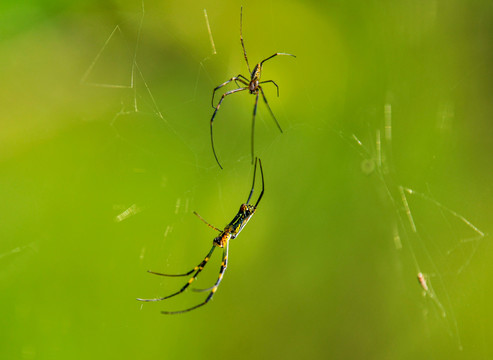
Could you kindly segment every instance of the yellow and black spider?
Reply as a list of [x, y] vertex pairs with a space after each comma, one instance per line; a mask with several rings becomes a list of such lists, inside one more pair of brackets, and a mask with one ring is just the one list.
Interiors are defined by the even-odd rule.
[[[213, 153], [217, 162], [222, 170], [222, 167], [215, 152], [213, 136], [213, 122], [222, 102], [226, 96], [242, 91], [247, 90], [256, 96], [253, 112], [252, 124], [251, 141], [252, 163], [254, 158], [254, 138], [255, 118], [257, 109], [259, 94], [260, 93], [268, 109], [280, 131], [282, 134], [282, 130], [269, 105], [263, 90], [260, 84], [268, 83], [269, 82], [275, 85], [277, 90], [277, 94], [279, 97], [279, 86], [272, 80], [260, 81], [262, 67], [263, 63], [272, 58], [279, 55], [296, 56], [288, 53], [276, 53], [263, 60], [254, 67], [253, 71], [250, 70], [242, 33], [242, 9], [241, 7], [240, 16], [240, 38], [248, 70], [250, 74], [250, 81], [244, 76], [240, 74], [228, 80], [214, 89], [212, 99], [212, 107], [215, 109], [210, 122], [211, 140]], [[214, 96], [216, 91], [233, 81], [239, 86], [238, 82], [246, 86], [231, 90], [223, 94], [216, 107], [214, 104]]]
[[252, 186], [246, 203], [242, 204], [238, 212], [231, 222], [222, 231], [210, 224], [194, 211], [194, 213], [197, 217], [210, 227], [219, 232], [218, 236], [214, 238], [212, 247], [200, 264], [196, 266], [191, 270], [183, 274], [165, 274], [152, 271], [147, 272], [161, 276], [176, 277], [187, 276], [193, 273], [192, 277], [188, 281], [179, 291], [164, 297], [149, 299], [138, 298], [137, 300], [146, 302], [161, 301], [172, 297], [184, 292], [197, 277], [204, 268], [217, 247], [223, 248], [223, 256], [218, 279], [212, 287], [205, 289], [192, 289], [199, 292], [210, 291], [206, 299], [201, 303], [185, 310], [173, 311], [162, 311], [162, 314], [175, 314], [187, 312], [193, 310], [206, 304], [211, 300], [221, 282], [225, 271], [227, 267], [228, 257], [229, 240], [236, 238], [254, 214], [259, 203], [264, 193], [264, 178], [262, 166], [260, 158], [258, 161], [260, 168], [262, 183], [262, 190], [255, 204], [251, 206], [249, 203], [253, 194], [254, 190], [257, 166], [257, 160], [256, 158]]

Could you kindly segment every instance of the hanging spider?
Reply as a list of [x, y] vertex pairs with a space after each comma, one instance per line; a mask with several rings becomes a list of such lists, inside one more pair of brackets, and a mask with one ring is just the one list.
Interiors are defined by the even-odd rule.
[[[241, 7], [240, 16], [240, 39], [243, 50], [244, 56], [250, 76], [250, 80], [240, 74], [228, 80], [214, 89], [212, 99], [212, 106], [215, 110], [210, 121], [211, 141], [213, 153], [218, 164], [222, 170], [222, 167], [215, 152], [213, 136], [213, 122], [222, 102], [226, 96], [242, 91], [247, 90], [252, 94], [256, 96], [253, 112], [251, 139], [251, 144], [252, 164], [254, 157], [254, 136], [255, 120], [259, 96], [260, 93], [270, 113], [281, 133], [283, 132], [269, 105], [261, 85], [269, 82], [276, 86], [277, 92], [277, 96], [279, 96], [279, 86], [272, 80], [260, 81], [262, 67], [263, 63], [279, 55], [283, 55], [295, 57], [295, 55], [284, 53], [276, 53], [263, 60], [254, 67], [253, 71], [250, 70], [242, 33], [242, 9]], [[214, 97], [217, 90], [233, 81], [239, 86], [238, 82], [246, 86], [231, 90], [223, 94], [216, 107], [214, 104]]]
[[223, 248], [223, 255], [218, 279], [212, 287], [205, 289], [192, 289], [199, 292], [211, 291], [205, 300], [197, 305], [184, 310], [174, 311], [162, 311], [162, 314], [177, 314], [190, 311], [200, 307], [208, 303], [212, 298], [221, 282], [225, 271], [227, 267], [228, 257], [229, 240], [236, 238], [250, 219], [254, 214], [259, 203], [264, 193], [264, 178], [262, 166], [260, 158], [258, 161], [260, 168], [262, 183], [262, 190], [255, 204], [251, 206], [249, 203], [254, 191], [257, 163], [256, 158], [253, 179], [253, 183], [246, 203], [242, 204], [238, 212], [231, 222], [222, 231], [207, 222], [198, 214], [194, 212], [196, 216], [211, 228], [219, 232], [218, 236], [214, 238], [212, 247], [201, 263], [196, 266], [191, 270], [183, 274], [164, 274], [148, 270], [149, 273], [162, 276], [175, 277], [187, 276], [193, 274], [186, 284], [178, 291], [167, 296], [153, 299], [146, 299], [138, 298], [137, 300], [146, 302], [159, 301], [173, 297], [184, 292], [197, 277], [207, 264], [214, 251], [217, 247]]

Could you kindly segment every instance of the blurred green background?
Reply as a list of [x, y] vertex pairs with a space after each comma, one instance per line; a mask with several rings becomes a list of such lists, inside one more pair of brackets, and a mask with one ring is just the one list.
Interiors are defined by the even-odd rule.
[[[223, 359], [321, 358], [348, 359], [485, 359], [493, 357], [492, 267], [491, 263], [492, 167], [493, 3], [489, 1], [207, 1], [144, 1], [119, 1], [87, 1], [80, 4], [52, 1], [3, 1], [0, 6], [0, 122], [0, 294], [0, 359]], [[215, 122], [216, 149], [225, 169], [220, 171], [211, 152], [209, 133], [212, 88], [239, 73], [248, 76], [239, 40], [239, 13], [242, 4], [245, 43], [251, 65], [279, 51], [297, 54], [297, 58], [279, 57], [264, 64], [263, 79], [274, 79], [280, 87], [279, 99], [270, 83], [265, 86], [266, 95], [284, 131], [281, 135], [260, 100], [254, 146], [264, 165], [266, 190], [256, 214], [230, 247], [228, 271], [211, 304], [190, 313], [172, 316], [161, 315], [160, 310], [178, 310], [199, 303], [207, 295], [189, 292], [161, 303], [138, 303], [136, 297], [162, 297], [180, 288], [187, 279], [157, 277], [145, 271], [182, 272], [194, 267], [209, 250], [215, 233], [192, 215], [195, 210], [218, 228], [228, 224], [247, 197], [253, 172], [250, 160], [250, 127], [254, 98], [245, 92], [226, 98]], [[217, 252], [195, 286], [205, 288], [216, 280], [221, 256]], [[429, 285], [427, 294], [416, 279], [418, 272], [424, 273]], [[203, 10], [206, 9], [216, 54], [214, 54]]]

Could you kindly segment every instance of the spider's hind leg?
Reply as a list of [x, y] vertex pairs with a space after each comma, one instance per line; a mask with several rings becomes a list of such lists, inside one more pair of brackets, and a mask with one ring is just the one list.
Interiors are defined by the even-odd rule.
[[147, 272], [161, 276], [174, 277], [178, 277], [190, 275], [191, 273], [195, 272], [185, 285], [178, 291], [174, 293], [164, 297], [149, 299], [137, 298], [138, 301], [149, 302], [157, 301], [161, 301], [172, 297], [184, 292], [197, 277], [204, 268], [209, 260], [217, 245], [213, 245], [211, 249], [199, 265], [194, 268], [188, 272], [183, 274], [167, 274], [150, 271]]
[[220, 284], [222, 280], [225, 271], [227, 267], [228, 257], [228, 253], [229, 243], [227, 243], [223, 251], [223, 259], [221, 264], [219, 276], [215, 284], [211, 288], [205, 289], [198, 289], [195, 291], [206, 291], [210, 290], [210, 292], [206, 299], [201, 303], [190, 308], [184, 310], [176, 311], [162, 311], [161, 314], [177, 314], [187, 312], [195, 309], [205, 305], [211, 300]]

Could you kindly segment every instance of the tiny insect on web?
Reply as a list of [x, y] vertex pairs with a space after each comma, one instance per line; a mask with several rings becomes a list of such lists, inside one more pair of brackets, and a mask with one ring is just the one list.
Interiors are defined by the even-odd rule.
[[[242, 32], [242, 9], [241, 7], [240, 16], [240, 39], [247, 67], [250, 74], [250, 79], [240, 74], [230, 79], [213, 89], [212, 106], [215, 109], [210, 122], [211, 143], [214, 156], [220, 168], [222, 168], [215, 150], [213, 136], [213, 121], [225, 97], [232, 94], [246, 90], [251, 94], [256, 96], [254, 105], [252, 121], [251, 144], [252, 164], [254, 157], [254, 137], [255, 121], [259, 95], [260, 93], [270, 113], [281, 133], [282, 133], [282, 129], [270, 107], [261, 85], [267, 83], [272, 83], [277, 88], [277, 96], [279, 96], [279, 86], [272, 80], [260, 81], [261, 74], [263, 63], [277, 56], [283, 55], [295, 57], [297, 56], [291, 54], [278, 52], [266, 58], [259, 63], [255, 65], [253, 71], [250, 69], [245, 47]], [[216, 106], [214, 106], [214, 98], [216, 91], [234, 81], [238, 87], [238, 82], [246, 86], [234, 89], [224, 93]]]
[[193, 213], [208, 226], [213, 229], [219, 232], [218, 236], [214, 238], [212, 247], [203, 260], [196, 266], [188, 272], [181, 274], [165, 274], [152, 271], [147, 272], [157, 275], [171, 277], [178, 277], [187, 276], [193, 274], [186, 284], [178, 291], [167, 296], [153, 299], [148, 299], [138, 298], [139, 301], [148, 302], [161, 301], [173, 297], [182, 293], [190, 286], [207, 264], [214, 251], [217, 247], [223, 248], [223, 255], [218, 278], [216, 282], [212, 287], [205, 289], [193, 289], [198, 292], [211, 291], [205, 300], [197, 305], [183, 310], [175, 311], [162, 311], [161, 314], [177, 314], [190, 311], [200, 307], [208, 303], [212, 298], [221, 282], [228, 263], [228, 258], [229, 240], [236, 238], [254, 214], [258, 205], [263, 197], [264, 191], [264, 178], [261, 160], [258, 158], [258, 163], [260, 168], [262, 185], [262, 189], [255, 205], [249, 204], [254, 191], [257, 166], [257, 160], [256, 158], [254, 167], [253, 182], [247, 201], [241, 205], [239, 211], [227, 226], [221, 230], [205, 221], [200, 215], [195, 212]]

